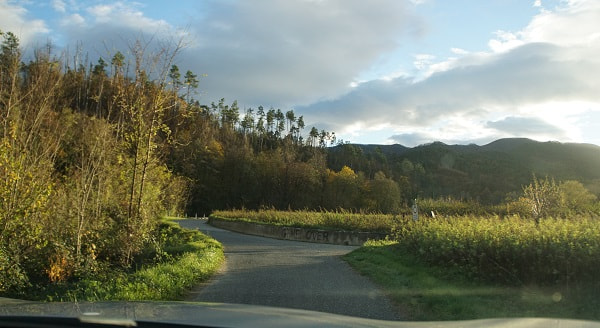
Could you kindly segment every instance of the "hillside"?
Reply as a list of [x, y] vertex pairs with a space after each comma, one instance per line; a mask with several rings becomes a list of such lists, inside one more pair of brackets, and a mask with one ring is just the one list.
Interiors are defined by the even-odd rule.
[[[404, 176], [411, 178], [414, 197], [439, 197], [450, 196], [463, 199], [473, 199], [488, 203], [500, 202], [509, 192], [520, 192], [523, 185], [530, 183], [532, 175], [554, 177], [557, 181], [570, 180], [578, 180], [596, 194], [600, 193], [600, 147], [596, 145], [552, 142], [540, 142], [523, 138], [511, 138], [497, 140], [486, 145], [449, 145], [439, 142], [409, 148], [399, 145], [370, 145], [348, 144], [330, 148], [328, 155], [330, 168], [338, 169], [343, 165], [347, 165], [370, 176], [381, 170], [398, 181]], [[421, 164], [423, 171], [414, 170]]]

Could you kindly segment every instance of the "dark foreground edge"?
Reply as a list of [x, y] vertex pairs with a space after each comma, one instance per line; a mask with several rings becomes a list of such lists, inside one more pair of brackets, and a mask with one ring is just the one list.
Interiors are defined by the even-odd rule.
[[[186, 325], [200, 327], [346, 327], [434, 327], [446, 328], [501, 327], [531, 328], [536, 327], [559, 327], [563, 328], [580, 327], [600, 327], [600, 322], [562, 319], [538, 318], [504, 318], [462, 321], [434, 322], [399, 322], [375, 320], [302, 310], [233, 304], [189, 302], [109, 302], [87, 303], [42, 303], [0, 299], [0, 327], [52, 327], [61, 323], [79, 327], [129, 327], [133, 326], [144, 327]], [[32, 324], [28, 325], [29, 320]]]

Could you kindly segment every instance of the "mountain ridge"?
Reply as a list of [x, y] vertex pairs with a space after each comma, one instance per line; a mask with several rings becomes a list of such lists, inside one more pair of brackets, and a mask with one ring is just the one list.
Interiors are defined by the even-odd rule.
[[[550, 144], [573, 145], [585, 147], [589, 147], [595, 149], [600, 150], [600, 146], [589, 143], [564, 142], [554, 141], [537, 141], [532, 139], [521, 137], [516, 137], [512, 138], [501, 138], [482, 145], [478, 145], [473, 143], [467, 144], [449, 144], [439, 141], [435, 141], [411, 147], [397, 143], [393, 144], [372, 144], [346, 143], [346, 144], [368, 148], [373, 148], [380, 147], [383, 149], [398, 149], [404, 151], [416, 148], [432, 146], [433, 145], [439, 145], [460, 148], [467, 148], [472, 147], [485, 149], [502, 150], [502, 149], [506, 150], [512, 147], [525, 145], [538, 144]], [[340, 147], [340, 145], [330, 147], [332, 148]], [[387, 153], [391, 151], [383, 151]]]
[[[398, 181], [402, 181], [402, 177], [411, 177], [412, 193], [430, 197], [450, 197], [475, 199], [490, 203], [500, 202], [510, 193], [521, 192], [523, 186], [529, 184], [533, 176], [555, 178], [557, 182], [569, 180], [578, 180], [595, 194], [600, 195], [600, 146], [583, 143], [564, 143], [553, 141], [542, 142], [524, 138], [506, 138], [496, 140], [484, 145], [448, 145], [439, 141], [412, 147], [400, 145], [377, 145], [345, 144], [330, 148], [328, 155], [328, 163], [334, 170], [346, 165], [372, 178], [378, 170]], [[415, 174], [410, 168], [423, 168], [424, 174]]]

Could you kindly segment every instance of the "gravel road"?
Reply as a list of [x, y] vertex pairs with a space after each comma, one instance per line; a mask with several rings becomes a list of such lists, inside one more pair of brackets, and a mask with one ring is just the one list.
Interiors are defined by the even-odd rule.
[[399, 319], [390, 302], [374, 284], [351, 269], [340, 257], [357, 247], [285, 241], [241, 234], [213, 227], [207, 224], [205, 220], [182, 220], [178, 223], [185, 228], [198, 229], [220, 241], [225, 247], [226, 264], [219, 274], [208, 283], [195, 289], [188, 298], [189, 301], [217, 302], [261, 305], [312, 310], [374, 319], [395, 320]]

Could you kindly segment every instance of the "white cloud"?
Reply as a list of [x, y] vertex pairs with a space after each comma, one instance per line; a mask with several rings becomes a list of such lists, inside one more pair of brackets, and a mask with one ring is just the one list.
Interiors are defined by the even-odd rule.
[[537, 15], [532, 20], [523, 30], [516, 33], [501, 31], [496, 32], [497, 38], [490, 41], [490, 47], [495, 51], [503, 51], [511, 49], [526, 43], [539, 42], [545, 42], [565, 46], [590, 44], [595, 43], [600, 36], [598, 29], [598, 23], [600, 20], [600, 2], [592, 0], [570, 0], [563, 6], [558, 7], [554, 10], [543, 10]]
[[383, 0], [365, 2], [361, 0], [337, 0], [316, 2], [271, 0], [263, 1], [216, 2], [204, 18], [192, 24], [191, 31], [197, 35], [195, 47], [182, 55], [184, 63], [194, 63], [193, 70], [209, 74], [203, 89], [211, 100], [223, 97], [253, 106], [269, 100], [273, 106], [290, 106], [296, 104], [304, 104], [341, 95], [352, 85], [358, 85], [356, 78], [384, 53], [393, 51], [408, 32], [419, 23], [410, 13], [410, 6], [407, 1]]
[[[423, 78], [411, 79], [404, 77], [388, 81], [371, 81], [362, 83], [343, 96], [333, 100], [318, 103], [302, 108], [308, 122], [335, 122], [331, 129], [343, 131], [343, 126], [361, 124], [368, 126], [388, 122], [402, 131], [395, 134], [393, 140], [416, 141], [429, 137], [434, 140], [486, 140], [490, 137], [521, 136], [579, 141], [583, 134], [575, 123], [585, 110], [572, 110], [577, 107], [600, 111], [600, 82], [596, 77], [600, 75], [600, 39], [597, 27], [600, 20], [600, 1], [571, 1], [551, 11], [543, 10], [523, 30], [514, 32], [498, 31], [489, 44], [491, 51], [480, 53], [454, 53], [460, 56], [426, 66], [426, 56], [418, 62], [420, 68], [428, 71]], [[574, 102], [585, 105], [573, 107]]]
[[463, 49], [455, 47], [454, 47], [450, 49], [452, 53], [459, 55], [465, 55], [469, 54], [469, 52]]
[[488, 42], [488, 45], [492, 51], [497, 53], [500, 52], [504, 52], [515, 48], [524, 44], [525, 42], [520, 39], [519, 35], [509, 32], [500, 30], [495, 32], [497, 39], [493, 39]]
[[[111, 13], [120, 11], [116, 7], [123, 7], [123, 5], [121, 4], [118, 4], [114, 5], [98, 5], [88, 8], [87, 7], [87, 12], [96, 18], [97, 21], [104, 22], [109, 21], [111, 18]], [[118, 10], [113, 10], [116, 9]]]
[[104, 24], [109, 25], [113, 28], [118, 27], [125, 30], [130, 29], [136, 31], [143, 31], [151, 34], [162, 29], [169, 29], [172, 27], [164, 20], [157, 20], [146, 17], [143, 12], [137, 9], [134, 5], [121, 2], [117, 2], [112, 4], [105, 4], [93, 6], [86, 9], [87, 13], [92, 16], [96, 24]]
[[435, 56], [428, 54], [418, 54], [414, 56], [415, 58], [413, 65], [419, 70], [421, 70], [430, 66], [435, 58]]
[[[137, 40], [148, 47], [144, 52], [147, 57], [160, 53], [161, 47], [166, 46], [169, 50], [173, 50], [169, 41], [178, 37], [177, 30], [164, 20], [148, 18], [139, 8], [140, 4], [133, 2], [116, 2], [99, 4], [86, 7], [80, 3], [76, 6], [71, 6], [68, 11], [72, 13], [61, 18], [59, 23], [64, 41], [61, 45], [68, 48], [76, 48], [78, 52], [87, 57], [94, 63], [100, 56], [107, 60], [119, 50], [127, 56], [131, 47]], [[163, 68], [147, 68], [152, 71], [161, 70]]]
[[22, 6], [15, 4], [6, 0], [0, 0], [0, 30], [7, 32], [9, 31], [14, 33], [20, 38], [21, 44], [26, 44], [34, 42], [35, 40], [39, 40], [50, 31], [43, 20], [29, 18], [27, 10]]
[[486, 127], [490, 128], [513, 135], [525, 134], [529, 136], [539, 136], [549, 138], [565, 139], [566, 133], [564, 130], [537, 117], [520, 117], [510, 116], [500, 120], [487, 122]]
[[[242, 1], [211, 1], [201, 7], [203, 11], [187, 13], [192, 18], [187, 28], [189, 47], [177, 59], [177, 64], [198, 74], [207, 74], [201, 83], [202, 101], [213, 101], [224, 97], [229, 100], [237, 99], [242, 106], [271, 105], [277, 107], [288, 107], [297, 104], [305, 104], [340, 95], [361, 82], [356, 78], [384, 53], [394, 51], [403, 37], [415, 30], [420, 23], [410, 12], [411, 6], [408, 0], [379, 0], [368, 3], [362, 0], [296, 1], [265, 0], [256, 2]], [[115, 2], [111, 3], [94, 3], [86, 7], [79, 3], [80, 8], [66, 8], [71, 15], [64, 16], [60, 21], [65, 40], [72, 42], [82, 41], [91, 58], [127, 48], [128, 43], [141, 37], [145, 40], [178, 37], [180, 32], [164, 20], [153, 19], [144, 14], [142, 5], [134, 2]], [[392, 79], [404, 73], [398, 71], [384, 75], [388, 79]]]
[[61, 19], [61, 23], [60, 21], [61, 26], [69, 26], [73, 27], [74, 26], [83, 27], [85, 24], [85, 19], [79, 14], [75, 13], [70, 15], [69, 15]]
[[432, 141], [431, 136], [425, 133], [417, 132], [412, 132], [410, 133], [406, 133], [396, 134], [389, 137], [390, 140], [394, 143], [409, 146], [414, 146], [424, 144]]
[[66, 3], [62, 0], [53, 0], [52, 3], [52, 5], [53, 9], [57, 11], [57, 12], [64, 13], [66, 12]]

